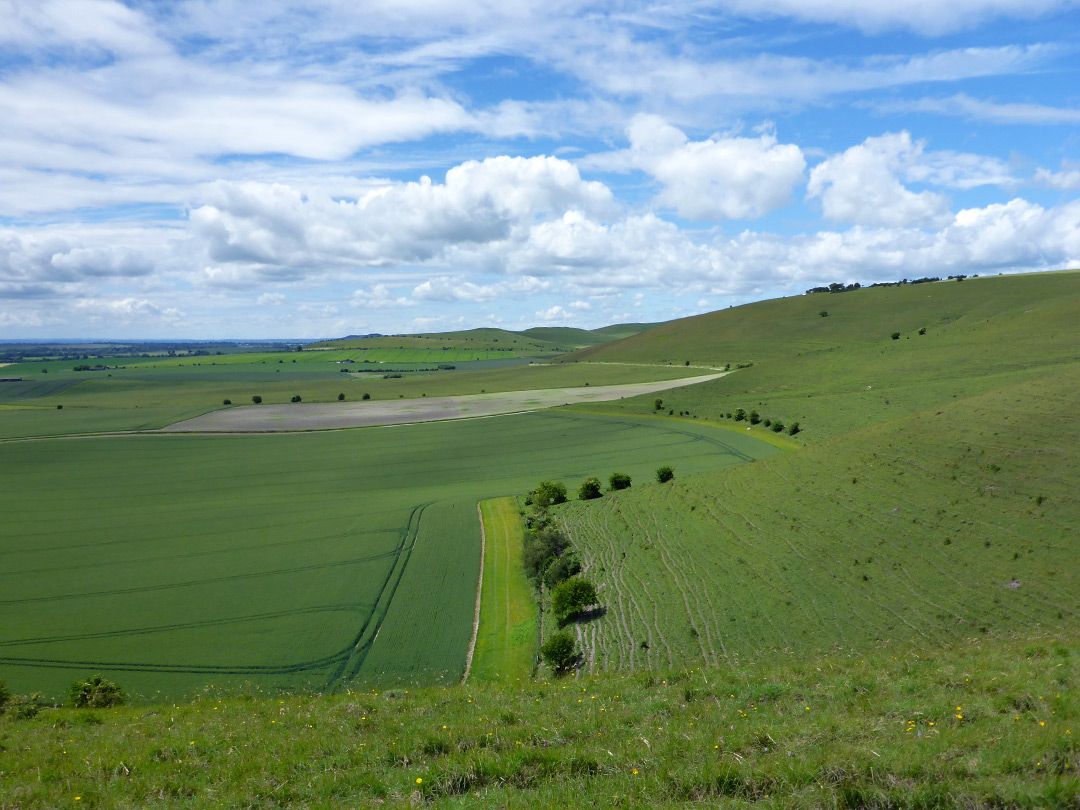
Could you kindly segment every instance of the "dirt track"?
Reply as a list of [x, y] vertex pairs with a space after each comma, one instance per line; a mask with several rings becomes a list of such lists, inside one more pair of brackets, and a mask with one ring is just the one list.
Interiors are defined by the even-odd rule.
[[232, 433], [302, 431], [400, 424], [487, 416], [535, 410], [580, 402], [601, 402], [695, 384], [721, 377], [722, 372], [702, 376], [635, 384], [506, 392], [446, 397], [380, 401], [244, 406], [215, 411], [163, 428], [164, 432], [227, 432]]

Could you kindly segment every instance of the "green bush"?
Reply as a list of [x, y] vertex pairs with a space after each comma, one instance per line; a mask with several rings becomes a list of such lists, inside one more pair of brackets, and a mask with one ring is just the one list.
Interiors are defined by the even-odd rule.
[[620, 490], [630, 488], [631, 484], [631, 476], [623, 473], [613, 473], [609, 480], [611, 490]]
[[656, 470], [656, 478], [659, 483], [666, 483], [674, 478], [674, 469], [669, 465], [663, 465]]
[[96, 675], [85, 680], [73, 683], [69, 689], [69, 698], [72, 705], [77, 708], [106, 708], [122, 704], [125, 698], [124, 693], [120, 686], [107, 680], [101, 675]]
[[535, 504], [543, 509], [550, 505], [563, 503], [567, 501], [567, 490], [564, 484], [558, 482], [542, 481], [535, 490], [534, 499]]
[[595, 587], [589, 580], [578, 577], [573, 577], [560, 583], [553, 591], [551, 602], [552, 609], [561, 622], [590, 605], [594, 604], [598, 601]]
[[223, 401], [223, 405], [228, 406], [232, 404], [231, 400], [229, 399], [224, 399]]
[[793, 436], [799, 433], [801, 429], [797, 421], [792, 423], [792, 424], [788, 429], [788, 433]]
[[338, 401], [344, 401], [345, 399], [345, 394], [343, 393], [339, 393], [338, 397]]
[[255, 404], [261, 404], [262, 402], [262, 397], [258, 395], [256, 395], [252, 397], [252, 402]]
[[5, 705], [7, 704], [11, 697], [10, 692], [4, 680], [0, 680], [0, 712], [2, 712]]
[[299, 395], [293, 395], [290, 401], [293, 403], [298, 403], [302, 401], [301, 396]]
[[654, 409], [659, 412], [663, 406], [663, 399], [657, 398], [654, 402]]
[[757, 411], [752, 410], [749, 415], [748, 419], [752, 425], [756, 425], [761, 422], [761, 418]]
[[746, 413], [744, 409], [738, 408], [734, 413], [734, 417], [733, 417], [735, 421], [744, 421], [746, 418]]
[[567, 551], [550, 561], [543, 573], [544, 586], [549, 589], [555, 589], [558, 585], [581, 571], [581, 564], [576, 554], [571, 551]]
[[365, 392], [362, 396], [362, 400], [366, 400], [364, 401], [370, 400], [370, 394]]
[[771, 428], [774, 432], [779, 433], [783, 431], [785, 426], [781, 421], [777, 421], [772, 424]]
[[595, 477], [589, 477], [579, 486], [578, 495], [580, 500], [589, 500], [599, 498], [602, 496], [601, 483], [599, 479]]
[[891, 339], [894, 340], [898, 340], [900, 337], [900, 332], [895, 332], [891, 334]]
[[546, 643], [539, 649], [544, 662], [557, 673], [562, 673], [571, 668], [576, 658], [576, 654], [574, 637], [568, 631], [558, 631], [550, 637]]
[[569, 546], [569, 540], [559, 531], [550, 527], [545, 527], [535, 531], [527, 532], [523, 538], [522, 553], [522, 562], [527, 574], [533, 578], [540, 578], [555, 562]]

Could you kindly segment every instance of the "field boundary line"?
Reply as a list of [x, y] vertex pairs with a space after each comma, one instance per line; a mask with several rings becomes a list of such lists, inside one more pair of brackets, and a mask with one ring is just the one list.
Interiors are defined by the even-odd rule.
[[478, 501], [477, 506], [477, 512], [480, 524], [481, 545], [480, 554], [481, 563], [479, 569], [474, 612], [474, 620], [471, 638], [467, 651], [466, 663], [461, 685], [465, 685], [470, 673], [477, 639], [480, 618], [486, 539], [482, 509]]

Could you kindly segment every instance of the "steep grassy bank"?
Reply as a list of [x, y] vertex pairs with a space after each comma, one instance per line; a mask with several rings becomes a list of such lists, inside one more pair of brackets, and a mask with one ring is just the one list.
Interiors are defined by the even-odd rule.
[[863, 652], [834, 651], [822, 657], [765, 665], [746, 661], [733, 668], [542, 682], [525, 687], [488, 682], [461, 687], [379, 691], [321, 697], [207, 692], [191, 704], [104, 710], [47, 709], [30, 719], [0, 716], [0, 808], [333, 807], [594, 807], [930, 808], [1075, 807], [1080, 795], [1075, 772], [1080, 766], [1076, 634], [1030, 638], [968, 640], [949, 646], [882, 646]]
[[678, 478], [668, 485], [645, 484], [592, 502], [555, 507], [555, 513], [572, 537], [608, 611], [602, 618], [576, 627], [590, 668], [634, 669], [733, 664], [748, 657], [813, 654], [834, 645], [861, 645], [903, 639], [945, 644], [970, 635], [1057, 629], [1080, 630], [1080, 572], [1075, 564], [1080, 513], [1074, 490], [1080, 477], [1080, 424], [1075, 415], [1080, 369], [1074, 369], [972, 397], [737, 468]]

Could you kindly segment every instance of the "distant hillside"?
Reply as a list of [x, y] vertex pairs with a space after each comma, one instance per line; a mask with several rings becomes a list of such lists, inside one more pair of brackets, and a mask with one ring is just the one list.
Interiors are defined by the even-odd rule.
[[[741, 408], [790, 423], [797, 420], [803, 429], [802, 440], [815, 440], [918, 411], [950, 400], [1026, 379], [1080, 361], [1080, 271], [994, 277], [801, 296], [771, 300], [665, 323], [625, 340], [586, 348], [560, 358], [559, 362], [660, 362], [706, 364], [754, 364], [718, 380], [673, 393], [665, 398], [664, 410], [685, 411], [700, 418], [721, 419]], [[654, 413], [652, 397], [615, 402], [611, 408], [644, 413]]]
[[513, 351], [519, 355], [556, 354], [621, 339], [652, 328], [655, 324], [617, 324], [594, 330], [587, 330], [569, 327], [535, 327], [518, 332], [494, 328], [485, 328], [443, 333], [423, 333], [396, 335], [378, 335], [359, 338], [351, 337], [305, 345], [305, 350], [372, 348], [389, 348], [428, 349], [457, 348]]

